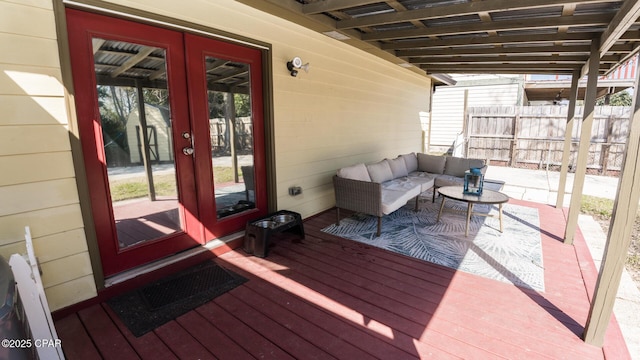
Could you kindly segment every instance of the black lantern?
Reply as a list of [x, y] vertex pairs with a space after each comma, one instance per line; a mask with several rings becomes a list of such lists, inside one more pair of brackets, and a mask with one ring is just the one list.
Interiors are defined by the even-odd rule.
[[465, 172], [464, 181], [464, 188], [463, 193], [466, 194], [479, 196], [482, 195], [484, 179], [484, 175], [482, 173], [480, 168], [472, 168]]

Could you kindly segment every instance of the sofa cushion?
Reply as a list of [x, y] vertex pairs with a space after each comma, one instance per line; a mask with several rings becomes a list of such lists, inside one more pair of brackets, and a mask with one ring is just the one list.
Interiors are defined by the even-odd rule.
[[400, 191], [411, 191], [415, 188], [421, 188], [420, 184], [416, 182], [411, 181], [410, 177], [399, 177], [401, 178], [396, 178], [385, 182], [381, 184], [382, 188], [384, 189]]
[[454, 186], [463, 186], [464, 184], [464, 177], [458, 177], [450, 175], [442, 174], [443, 175], [438, 175], [435, 179], [435, 187]]
[[387, 163], [388, 162], [391, 169], [394, 180], [396, 178], [406, 177], [408, 174], [404, 159], [400, 158], [395, 158], [397, 159], [386, 159]]
[[444, 174], [449, 175], [460, 177], [464, 177], [464, 173], [471, 168], [482, 168], [484, 165], [484, 160], [480, 159], [463, 158], [455, 157], [447, 157], [445, 167]]
[[382, 194], [382, 204], [381, 206], [383, 214], [387, 215], [395, 211], [406, 204], [409, 200], [419, 195], [420, 191], [419, 187], [415, 187], [412, 189], [407, 191], [403, 191], [393, 190], [383, 188], [381, 192]]
[[459, 177], [463, 177], [465, 172], [470, 169], [469, 164], [469, 159], [465, 158], [461, 158], [448, 156], [446, 159], [446, 163], [445, 167], [444, 174]]
[[408, 179], [413, 183], [420, 185], [422, 192], [426, 191], [434, 187], [435, 183], [435, 179], [438, 175], [421, 172], [414, 172], [408, 175]]
[[389, 180], [393, 180], [393, 174], [390, 167], [388, 162], [385, 160], [375, 163], [366, 165], [371, 181], [378, 183], [382, 183]]
[[400, 158], [404, 159], [406, 168], [408, 173], [410, 173], [418, 170], [418, 165], [417, 158], [415, 153], [408, 153], [410, 154], [399, 155]]
[[364, 163], [362, 163], [351, 166], [342, 168], [337, 171], [337, 176], [343, 178], [354, 180], [366, 181], [370, 182], [371, 178], [366, 167]]
[[434, 174], [443, 174], [445, 169], [445, 164], [448, 159], [444, 156], [440, 156], [418, 153], [417, 156], [418, 166], [418, 170]]

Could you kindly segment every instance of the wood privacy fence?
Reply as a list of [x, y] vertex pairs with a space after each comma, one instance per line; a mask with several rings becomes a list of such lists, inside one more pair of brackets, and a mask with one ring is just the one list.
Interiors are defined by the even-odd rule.
[[[467, 120], [464, 127], [465, 153], [467, 157], [487, 159], [494, 164], [516, 167], [540, 169], [559, 170], [561, 164], [567, 117], [567, 106], [495, 106], [493, 107], [472, 107], [467, 109]], [[629, 127], [630, 107], [597, 106], [591, 135], [587, 168], [588, 173], [615, 175], [621, 170]], [[583, 107], [577, 107], [572, 135], [572, 142], [569, 167], [570, 171], [575, 168], [581, 127]]]

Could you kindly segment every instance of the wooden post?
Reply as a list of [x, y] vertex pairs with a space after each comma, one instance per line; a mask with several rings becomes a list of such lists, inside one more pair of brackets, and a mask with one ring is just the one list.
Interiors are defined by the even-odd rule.
[[509, 166], [514, 168], [517, 164], [517, 157], [518, 153], [517, 149], [518, 143], [518, 135], [520, 128], [520, 107], [515, 107], [515, 114], [512, 127], [513, 131], [513, 135], [510, 152], [510, 157]]
[[574, 70], [572, 76], [572, 80], [569, 105], [568, 109], [562, 158], [556, 205], [556, 208], [562, 208], [563, 206], [570, 158], [572, 143], [572, 136], [575, 117], [575, 113], [577, 101], [578, 88], [580, 77], [580, 70]]
[[228, 129], [229, 136], [230, 152], [232, 167], [234, 175], [234, 180], [237, 184], [239, 182], [238, 167], [238, 162], [236, 148], [236, 134], [235, 132], [236, 116], [235, 117], [236, 112], [234, 94], [230, 92], [225, 94], [225, 104], [226, 108], [225, 110]]
[[[468, 94], [469, 90], [465, 88], [464, 92], [463, 111], [463, 127], [462, 131], [464, 140], [464, 152], [463, 156], [469, 156], [470, 140], [469, 136], [470, 132], [469, 128], [471, 125], [471, 118], [468, 114]], [[454, 151], [455, 153], [455, 148]]]
[[590, 57], [588, 63], [589, 64], [587, 85], [584, 103], [584, 110], [576, 169], [575, 173], [571, 200], [564, 238], [564, 244], [572, 244], [577, 229], [578, 217], [580, 213], [581, 201], [581, 195], [583, 191], [585, 177], [593, 122], [595, 113], [595, 104], [597, 92], [597, 84], [599, 65], [599, 40], [592, 40]]
[[617, 292], [620, 282], [631, 239], [631, 234], [636, 217], [640, 195], [640, 93], [638, 89], [640, 78], [640, 71], [636, 71], [634, 110], [630, 122], [625, 156], [616, 196], [607, 240], [604, 251], [604, 258], [602, 262], [583, 337], [586, 343], [602, 347], [607, 327], [610, 321]]
[[156, 196], [154, 183], [152, 165], [151, 167], [150, 158], [149, 143], [147, 135], [147, 125], [143, 90], [142, 86], [137, 82], [138, 111], [139, 113], [140, 131], [139, 131], [142, 144], [142, 152], [141, 150], [143, 164], [146, 176], [150, 201], [156, 201]]
[[608, 161], [610, 150], [611, 145], [612, 119], [614, 115], [610, 114], [605, 121], [605, 132], [606, 136], [605, 143], [602, 145], [600, 162], [601, 166], [601, 174], [606, 176], [608, 169]]

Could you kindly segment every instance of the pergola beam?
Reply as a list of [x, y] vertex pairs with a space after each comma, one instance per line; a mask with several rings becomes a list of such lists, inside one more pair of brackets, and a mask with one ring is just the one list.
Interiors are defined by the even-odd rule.
[[380, 0], [325, 0], [308, 4], [302, 5], [302, 12], [307, 15], [333, 11], [338, 9], [354, 7], [372, 4], [380, 2]]
[[[528, 35], [479, 36], [471, 37], [440, 39], [423, 39], [398, 42], [382, 43], [381, 48], [387, 50], [397, 50], [417, 48], [433, 48], [459, 46], [463, 47], [479, 45], [499, 45], [525, 43], [530, 44], [538, 43], [542, 44], [546, 43], [553, 44], [559, 41], [566, 43], [573, 42], [583, 43], [594, 38], [595, 33], [578, 33], [574, 34], [550, 34]], [[638, 37], [640, 37], [639, 31]]]
[[436, 36], [457, 35], [482, 32], [495, 31], [508, 31], [555, 28], [563, 26], [601, 26], [608, 25], [613, 16], [601, 15], [581, 15], [579, 16], [564, 16], [549, 18], [544, 18], [521, 20], [507, 20], [496, 22], [485, 22], [464, 24], [464, 26], [459, 24], [420, 29], [396, 30], [391, 30], [380, 32], [363, 34], [361, 39], [366, 41], [387, 40], [402, 38], [415, 38], [431, 36]]
[[[575, 67], [580, 67], [585, 63], [588, 58], [587, 56], [561, 55], [542, 55], [513, 57], [493, 56], [484, 56], [440, 56], [413, 58], [409, 58], [410, 63], [415, 64], [438, 64], [443, 65], [447, 64], [451, 65], [460, 64], [566, 64], [575, 65]], [[618, 62], [616, 56], [602, 57], [601, 62], [613, 64]]]
[[[600, 269], [583, 336], [585, 342], [597, 346], [603, 345], [607, 328], [610, 322], [617, 293], [631, 240], [631, 234], [637, 214], [638, 204], [640, 197], [640, 92], [635, 91], [634, 110], [630, 120], [630, 129], [627, 140], [625, 156], [620, 177], [607, 240], [604, 251], [605, 256]], [[636, 73], [636, 90], [640, 79], [639, 67]]]
[[[600, 38], [600, 49], [599, 47], [600, 56], [603, 56], [622, 36], [637, 20], [640, 15], [640, 0], [626, 0], [620, 9], [607, 25], [607, 27]], [[589, 62], [587, 62], [582, 69], [581, 75], [583, 76], [588, 72]]]
[[540, 71], [549, 74], [572, 74], [575, 68], [580, 68], [580, 65], [546, 64], [537, 65], [531, 64], [510, 64], [508, 67], [501, 64], [477, 64], [460, 64], [455, 66], [445, 65], [422, 66], [420, 67], [429, 73], [472, 73], [481, 71], [484, 72], [489, 72], [504, 73], [508, 71], [522, 74], [524, 72], [530, 73]]
[[620, 9], [609, 24], [600, 38], [600, 47], [599, 49], [601, 56], [606, 53], [625, 32], [633, 25], [640, 15], [640, 0], [626, 0]]
[[564, 197], [566, 190], [566, 186], [571, 150], [573, 129], [575, 121], [575, 113], [578, 95], [578, 91], [580, 76], [580, 70], [576, 69], [572, 75], [571, 86], [565, 132], [565, 137], [563, 146], [563, 150], [558, 191], [556, 202], [556, 208], [562, 208], [564, 203]]
[[580, 213], [581, 201], [587, 165], [589, 148], [590, 144], [592, 127], [595, 115], [595, 105], [597, 93], [597, 86], [599, 62], [600, 57], [599, 48], [599, 39], [594, 39], [591, 46], [592, 49], [590, 58], [586, 91], [584, 105], [583, 116], [577, 162], [567, 223], [565, 230], [564, 241], [565, 244], [572, 244], [577, 230], [578, 221], [578, 217]]
[[[448, 56], [477, 55], [489, 54], [494, 55], [513, 55], [515, 60], [519, 54], [525, 55], [529, 54], [544, 55], [562, 54], [585, 55], [583, 62], [588, 59], [591, 50], [590, 45], [562, 46], [553, 45], [549, 46], [532, 47], [528, 46], [500, 47], [471, 47], [465, 48], [461, 47], [451, 48], [426, 49], [416, 50], [398, 50], [395, 55], [402, 57], [439, 56]], [[617, 45], [611, 48], [609, 52], [614, 52], [625, 53], [633, 50], [633, 46], [624, 44], [622, 45]]]
[[[560, 2], [555, 0], [532, 0], [524, 1], [502, 0], [486, 0], [484, 1], [468, 2], [446, 6], [432, 7], [401, 12], [396, 12], [373, 15], [365, 17], [342, 20], [337, 22], [337, 29], [348, 29], [382, 25], [400, 22], [405, 22], [418, 21], [441, 17], [460, 16], [503, 11], [510, 11], [524, 9], [539, 8], [551, 6], [559, 6], [577, 3], [577, 1]], [[609, 1], [607, 0], [588, 0], [579, 2], [598, 3]], [[304, 12], [304, 7], [312, 5], [312, 3], [303, 7]], [[318, 4], [323, 2], [317, 2], [313, 4]]]

